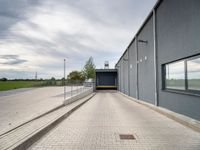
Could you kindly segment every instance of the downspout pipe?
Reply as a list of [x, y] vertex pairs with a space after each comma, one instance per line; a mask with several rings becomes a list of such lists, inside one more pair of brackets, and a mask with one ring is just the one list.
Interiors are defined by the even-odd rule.
[[135, 43], [136, 57], [136, 97], [139, 101], [139, 95], [138, 82], [138, 43], [137, 34], [135, 37]]
[[158, 106], [159, 105], [158, 100], [158, 89], [157, 74], [157, 41], [156, 26], [156, 11], [154, 7], [153, 12], [153, 37], [154, 53], [154, 81], [155, 87], [154, 91], [155, 97], [155, 106]]
[[117, 67], [118, 74], [117, 76], [118, 82], [118, 90], [121, 91], [121, 68], [119, 64]]
[[127, 50], [128, 54], [128, 94], [130, 97], [130, 53], [129, 55], [130, 49]]
[[[128, 70], [127, 70], [127, 78], [128, 78], [128, 91], [125, 90], [125, 86], [124, 86], [124, 93], [126, 93], [127, 92], [130, 97], [130, 77], [129, 77], [129, 51], [127, 49], [128, 59], [125, 58], [123, 58], [123, 64], [124, 62], [127, 62], [127, 68]], [[126, 65], [124, 65], [124, 69], [126, 67]], [[125, 76], [125, 73], [124, 73], [124, 76]], [[125, 80], [124, 80], [124, 83], [125, 83]], [[125, 79], [125, 78], [124, 79]], [[125, 84], [124, 85], [125, 85]]]

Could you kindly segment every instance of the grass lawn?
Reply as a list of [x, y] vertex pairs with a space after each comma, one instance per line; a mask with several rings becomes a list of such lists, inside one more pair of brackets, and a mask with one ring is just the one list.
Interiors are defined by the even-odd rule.
[[33, 87], [40, 86], [42, 85], [44, 81], [0, 81], [0, 91], [5, 91], [13, 89], [24, 88]]

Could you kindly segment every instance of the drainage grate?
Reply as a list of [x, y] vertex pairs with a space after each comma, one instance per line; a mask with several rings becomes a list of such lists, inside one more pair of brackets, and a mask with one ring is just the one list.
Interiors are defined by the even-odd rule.
[[135, 140], [135, 137], [131, 134], [120, 134], [119, 136], [121, 140]]

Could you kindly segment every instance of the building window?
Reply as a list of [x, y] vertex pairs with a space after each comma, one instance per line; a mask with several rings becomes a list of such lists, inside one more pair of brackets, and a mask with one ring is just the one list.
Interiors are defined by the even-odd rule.
[[189, 93], [195, 93], [200, 94], [200, 55], [197, 56], [177, 61], [170, 63], [164, 65], [164, 70], [163, 68], [164, 74], [164, 89], [171, 90], [181, 91]]
[[166, 65], [166, 88], [172, 89], [176, 89], [183, 90], [185, 89], [185, 72], [184, 61], [179, 61], [181, 62], [177, 62]]
[[188, 89], [191, 90], [196, 90], [200, 91], [200, 57], [198, 58], [192, 59], [187, 61], [187, 73], [188, 85]]

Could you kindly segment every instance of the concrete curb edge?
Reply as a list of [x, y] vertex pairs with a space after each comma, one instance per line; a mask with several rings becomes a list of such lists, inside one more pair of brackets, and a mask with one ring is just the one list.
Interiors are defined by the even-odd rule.
[[56, 107], [49, 110], [37, 116], [32, 118], [32, 119], [29, 120], [24, 122], [17, 126], [1, 134], [0, 133], [0, 137], [2, 137], [8, 133], [11, 132], [16, 129], [26, 124], [35, 120], [48, 114], [64, 106], [64, 104], [61, 104], [57, 106]]

